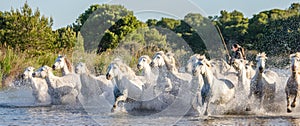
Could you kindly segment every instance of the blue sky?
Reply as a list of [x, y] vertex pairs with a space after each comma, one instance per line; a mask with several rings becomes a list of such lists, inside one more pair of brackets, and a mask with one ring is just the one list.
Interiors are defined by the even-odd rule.
[[[54, 20], [54, 24], [53, 28], [56, 29], [73, 23], [79, 15], [85, 11], [89, 6], [93, 4], [114, 3], [121, 3], [127, 8], [135, 12], [139, 19], [144, 20], [148, 18], [159, 18], [162, 16], [166, 16], [178, 18], [182, 18], [186, 13], [191, 12], [198, 12], [206, 16], [210, 16], [219, 15], [220, 10], [225, 10], [230, 11], [237, 10], [242, 12], [247, 17], [251, 18], [253, 14], [256, 14], [264, 10], [268, 10], [276, 8], [281, 9], [285, 9], [289, 7], [293, 3], [300, 2], [299, 0], [234, 0], [190, 0], [188, 1], [178, 0], [141, 0], [83, 0], [27, 0], [27, 2], [31, 8], [35, 9], [38, 7], [42, 14], [49, 17], [50, 15]], [[18, 9], [24, 4], [26, 0], [0, 0], [0, 11], [9, 11], [11, 8]]]

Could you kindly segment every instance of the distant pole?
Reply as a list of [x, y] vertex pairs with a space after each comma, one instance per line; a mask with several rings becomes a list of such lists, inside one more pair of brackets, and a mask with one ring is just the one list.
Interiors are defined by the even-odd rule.
[[223, 44], [225, 48], [226, 52], [228, 56], [229, 59], [231, 57], [229, 51], [227, 47], [224, 39], [218, 26], [219, 25], [215, 25], [219, 33]]

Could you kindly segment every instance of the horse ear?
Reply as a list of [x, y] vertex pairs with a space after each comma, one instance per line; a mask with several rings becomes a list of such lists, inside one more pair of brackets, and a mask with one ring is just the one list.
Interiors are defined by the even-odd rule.
[[211, 62], [210, 64], [210, 60], [209, 62], [206, 58], [205, 60], [206, 64], [208, 67], [212, 67]]
[[257, 60], [260, 58], [261, 54], [259, 52], [256, 57], [256, 61]]

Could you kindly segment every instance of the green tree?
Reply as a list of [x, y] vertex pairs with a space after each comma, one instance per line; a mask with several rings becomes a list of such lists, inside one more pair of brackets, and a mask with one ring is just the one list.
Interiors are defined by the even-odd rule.
[[[133, 15], [133, 12], [128, 10], [124, 7], [120, 5], [111, 5], [105, 4], [101, 5], [95, 4], [97, 5], [92, 5], [83, 13], [78, 17], [75, 23], [73, 23], [73, 27], [77, 33], [79, 30], [84, 39], [84, 47], [85, 51], [90, 52], [97, 51], [99, 43], [104, 35], [105, 34], [107, 34], [105, 38], [102, 39], [105, 39], [114, 38], [112, 33], [108, 33], [107, 30], [112, 26], [119, 20], [124, 17], [129, 15]], [[108, 46], [103, 48], [107, 48], [110, 46], [106, 45]], [[108, 35], [112, 35], [109, 38]]]
[[221, 31], [225, 41], [226, 42], [231, 45], [233, 43], [237, 43], [244, 44], [245, 42], [245, 35], [247, 34], [248, 26], [248, 18], [244, 17], [244, 15], [240, 12], [235, 10], [232, 12], [228, 12], [224, 10], [219, 13], [221, 13], [221, 17], [220, 15], [217, 19], [216, 25], [217, 24]]
[[73, 47], [75, 46], [76, 40], [76, 34], [71, 27], [66, 27], [58, 29], [55, 31], [57, 36], [57, 41], [56, 39], [55, 45], [58, 50], [61, 50], [72, 51]]
[[173, 30], [178, 26], [180, 25], [180, 20], [177, 20], [169, 18], [163, 18], [155, 24], [157, 25], [155, 26], [158, 26], [172, 30]]
[[107, 50], [108, 49], [112, 49], [116, 48], [121, 40], [124, 39], [125, 36], [139, 28], [144, 27], [146, 27], [146, 24], [142, 23], [143, 22], [138, 21], [136, 17], [132, 15], [129, 15], [119, 20], [111, 27], [110, 27], [108, 31], [106, 31], [98, 46], [98, 48], [97, 53], [101, 53]]
[[[295, 39], [296, 35], [298, 34], [296, 29], [300, 28], [299, 27], [299, 20], [297, 19], [297, 15], [300, 15], [300, 11], [297, 11], [299, 4], [292, 4], [290, 8], [285, 10], [275, 9], [260, 12], [260, 13], [253, 16], [254, 17], [249, 20], [249, 25], [248, 34], [246, 39], [253, 45], [253, 49], [255, 49], [261, 51], [265, 51], [273, 55], [277, 55], [283, 53], [287, 53], [287, 51], [291, 49], [291, 45], [290, 41]], [[276, 48], [273, 47], [276, 46]]]
[[32, 10], [28, 5], [29, 4], [25, 3], [21, 10], [13, 10], [13, 9], [9, 12], [1, 12], [0, 16], [1, 20], [0, 39], [2, 45], [6, 47], [11, 47], [15, 49], [17, 49], [23, 52], [23, 51], [30, 52], [43, 52], [46, 50], [51, 50], [54, 48], [55, 36], [52, 31], [52, 26], [53, 22], [52, 18], [48, 18], [44, 16], [41, 15], [39, 10], [37, 9], [34, 13]]

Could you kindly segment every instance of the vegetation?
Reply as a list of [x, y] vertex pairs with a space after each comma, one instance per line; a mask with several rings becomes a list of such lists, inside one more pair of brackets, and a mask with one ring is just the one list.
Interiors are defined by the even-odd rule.
[[[81, 14], [73, 24], [56, 30], [52, 30], [53, 19], [40, 14], [38, 8], [34, 11], [25, 3], [23, 7], [15, 10], [0, 12], [0, 80], [4, 86], [15, 80], [24, 68], [28, 66], [38, 67], [42, 65], [51, 65], [58, 54], [66, 54], [72, 59], [73, 63], [82, 62], [86, 62], [91, 71], [97, 74], [103, 74], [107, 65], [114, 57], [121, 56], [133, 69], [138, 57], [144, 54], [153, 55], [153, 53], [159, 50], [172, 50], [179, 57], [185, 59], [192, 52], [201, 54], [210, 52], [205, 45], [203, 40], [209, 38], [213, 41], [215, 36], [210, 30], [209, 23], [219, 27], [228, 48], [234, 43], [238, 43], [246, 48], [249, 60], [253, 60], [255, 54], [262, 51], [266, 52], [272, 61], [271, 64], [278, 66], [287, 64], [288, 54], [300, 51], [300, 11], [300, 3], [294, 3], [288, 8], [284, 10], [275, 9], [264, 11], [254, 15], [250, 18], [245, 17], [243, 13], [235, 10], [231, 12], [222, 9], [219, 16], [211, 16], [207, 18], [197, 13], [189, 13], [181, 20], [169, 18], [163, 18], [159, 20], [154, 19], [150, 19], [145, 22], [140, 21], [135, 17], [133, 12], [120, 5], [91, 5], [86, 11]], [[184, 60], [178, 61], [179, 65], [184, 65]], [[280, 57], [281, 61], [276, 61], [275, 57]], [[186, 47], [185, 51], [182, 47]]]

